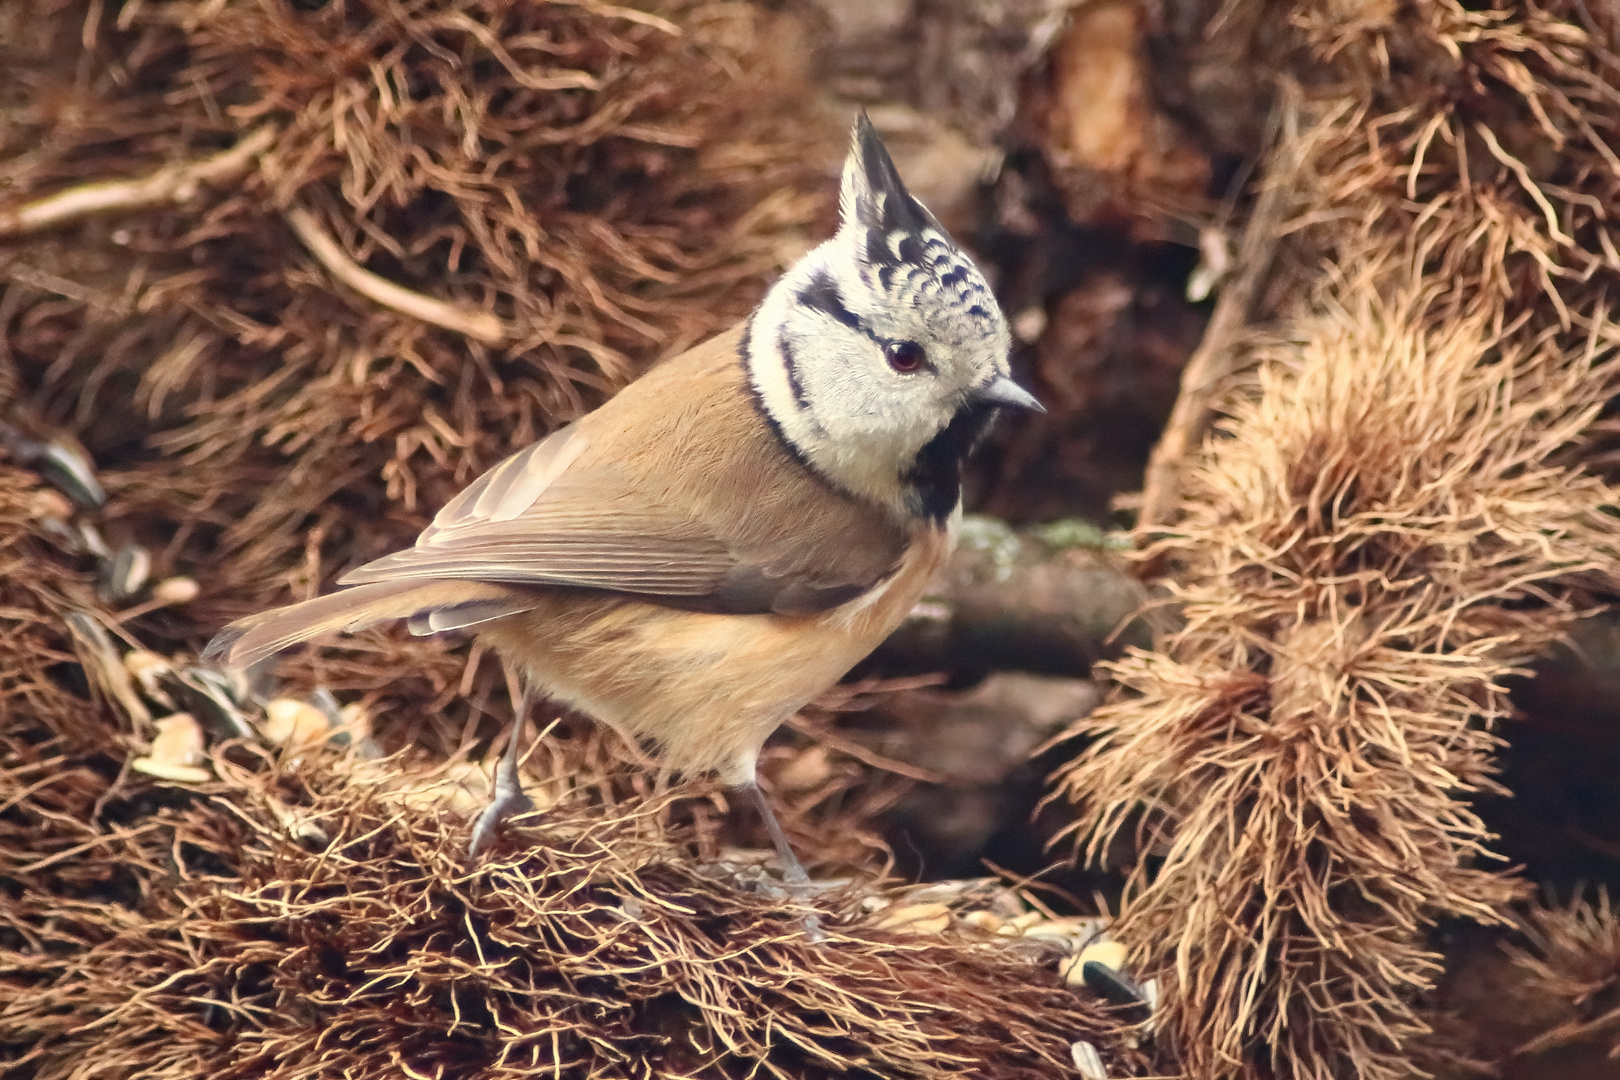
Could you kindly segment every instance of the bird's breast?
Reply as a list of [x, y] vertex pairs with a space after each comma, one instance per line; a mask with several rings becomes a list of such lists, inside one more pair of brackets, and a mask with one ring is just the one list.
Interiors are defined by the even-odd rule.
[[489, 627], [486, 636], [552, 694], [637, 737], [660, 743], [666, 765], [685, 771], [718, 771], [736, 783], [746, 778], [760, 744], [783, 720], [832, 686], [901, 624], [948, 559], [954, 543], [954, 522], [918, 529], [894, 573], [860, 596], [828, 611], [796, 616], [772, 614], [726, 615], [677, 609], [632, 599], [548, 589], [534, 609]]
[[874, 648], [900, 625], [947, 562], [954, 548], [958, 512], [940, 526], [928, 525], [916, 531], [897, 569], [892, 575], [864, 594], [821, 616], [828, 624], [859, 639], [872, 639], [867, 651]]

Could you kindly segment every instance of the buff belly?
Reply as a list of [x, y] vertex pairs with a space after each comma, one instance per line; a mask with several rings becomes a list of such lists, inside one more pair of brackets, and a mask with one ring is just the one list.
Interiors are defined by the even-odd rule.
[[837, 681], [901, 623], [948, 556], [952, 537], [947, 530], [930, 530], [916, 541], [900, 569], [880, 587], [848, 604], [814, 616], [716, 615], [681, 611], [627, 599], [590, 594], [550, 592], [533, 609], [482, 627], [482, 636], [518, 664], [534, 686], [637, 739], [656, 743], [664, 766], [685, 773], [717, 772], [730, 784], [750, 782], [761, 745], [778, 725]]

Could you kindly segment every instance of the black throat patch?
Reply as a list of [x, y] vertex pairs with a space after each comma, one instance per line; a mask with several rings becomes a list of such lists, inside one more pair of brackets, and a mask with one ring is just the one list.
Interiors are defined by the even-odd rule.
[[993, 404], [965, 404], [947, 425], [921, 449], [912, 465], [901, 478], [914, 505], [921, 514], [941, 524], [954, 513], [961, 499], [962, 463], [987, 432], [995, 417], [996, 409]]

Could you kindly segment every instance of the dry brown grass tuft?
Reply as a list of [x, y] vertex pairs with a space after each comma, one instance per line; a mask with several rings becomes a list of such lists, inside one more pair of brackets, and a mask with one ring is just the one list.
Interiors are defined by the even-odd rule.
[[1474, 929], [1454, 937], [1447, 951], [1447, 971], [1435, 993], [1427, 996], [1425, 1017], [1436, 1031], [1413, 1046], [1426, 1068], [1445, 1080], [1496, 1074], [1514, 1080], [1606, 1080], [1614, 1075], [1620, 1056], [1620, 925], [1606, 889], [1583, 889], [1572, 899], [1560, 902], [1538, 896], [1515, 911], [1512, 928]]
[[1547, 349], [1528, 351], [1495, 338], [1479, 315], [1439, 320], [1420, 296], [1387, 300], [1351, 285], [1313, 321], [1297, 320], [1301, 343], [1276, 347], [1255, 401], [1236, 410], [1223, 440], [1195, 473], [1180, 537], [1161, 543], [1185, 567], [1174, 588], [1188, 623], [1156, 653], [1136, 652], [1113, 671], [1130, 696], [1099, 711], [1083, 728], [1099, 738], [1062, 776], [1063, 790], [1081, 805], [1090, 854], [1133, 825], [1142, 851], [1120, 934], [1141, 944], [1148, 968], [1170, 974], [1181, 1012], [1178, 1045], [1194, 1076], [1219, 1075], [1247, 1056], [1284, 1075], [1335, 1076], [1350, 1062], [1365, 1076], [1402, 1075], [1404, 1040], [1421, 1030], [1406, 1000], [1439, 972], [1422, 931], [1444, 916], [1491, 920], [1520, 890], [1510, 879], [1472, 866], [1489, 838], [1465, 794], [1491, 789], [1492, 722], [1508, 712], [1501, 680], [1557, 634], [1576, 610], [1559, 589], [1605, 567], [1599, 555], [1616, 542], [1607, 487], [1551, 462], [1588, 424], [1614, 371]]
[[1520, 980], [1514, 996], [1526, 1004], [1526, 1016], [1547, 1017], [1542, 1032], [1515, 1050], [1518, 1055], [1549, 1055], [1576, 1045], [1594, 1051], [1614, 1062], [1620, 1062], [1620, 914], [1615, 911], [1606, 891], [1599, 891], [1593, 899], [1579, 898], [1561, 906], [1535, 906], [1521, 919], [1527, 944], [1509, 950], [1510, 959]]
[[1620, 69], [1613, 17], [1580, 4], [1481, 11], [1431, 1], [1414, 5], [1290, 5], [1306, 90], [1302, 121], [1271, 154], [1290, 187], [1283, 269], [1325, 263], [1325, 274], [1273, 276], [1264, 310], [1273, 322], [1244, 345], [1260, 376], [1188, 470], [1180, 518], [1144, 539], [1188, 618], [1184, 629], [1114, 668], [1123, 692], [1076, 730], [1096, 739], [1057, 779], [1081, 813], [1077, 840], [1095, 857], [1116, 837], [1134, 835], [1139, 849], [1120, 926], [1142, 973], [1160, 976], [1174, 1051], [1190, 1077], [1407, 1077], [1420, 1071], [1408, 1045], [1425, 1027], [1412, 1001], [1441, 970], [1428, 931], [1442, 918], [1499, 921], [1523, 885], [1485, 867], [1491, 839], [1469, 799], [1495, 786], [1496, 722], [1509, 712], [1502, 682], [1620, 582], [1615, 490], [1579, 462], [1618, 381], [1611, 307], [1620, 279], [1610, 216], [1620, 187]]
[[[575, 792], [529, 830], [512, 830], [501, 863], [467, 865], [464, 804], [452, 811], [412, 784], [465, 771], [488, 715], [506, 711], [499, 672], [437, 642], [372, 637], [286, 674], [363, 704], [384, 747], [410, 749], [379, 767], [320, 752], [295, 765], [207, 728], [217, 780], [165, 787], [130, 769], [154, 735], [112, 644], [97, 661], [93, 629], [120, 627], [79, 527], [151, 552], [154, 578], [187, 573], [202, 586], [193, 603], [126, 618], [129, 638], [178, 658], [230, 617], [315, 590], [347, 566], [408, 542], [432, 510], [497, 457], [580, 413], [645, 366], [707, 337], [745, 314], [767, 276], [825, 230], [845, 130], [802, 93], [803, 44], [782, 12], [734, 0], [670, 0], [637, 9], [587, 2], [182, 0], [115, 5], [29, 0], [0, 6], [0, 399], [8, 422], [76, 433], [101, 465], [107, 508], [75, 513], [12, 454], [0, 459], [0, 1070], [36, 1077], [355, 1076], [1048, 1076], [1067, 1067], [1073, 1040], [1090, 1039], [1117, 1065], [1136, 1060], [1099, 1004], [1064, 988], [1052, 964], [1004, 941], [837, 930], [860, 898], [835, 893], [832, 942], [808, 947], [791, 904], [706, 872], [724, 854], [715, 806], [645, 800], [601, 737], [555, 738], [537, 753]], [[832, 770], [789, 800], [789, 826], [833, 832], [817, 861], [874, 861], [865, 826], [894, 783]]]
[[[88, 1074], [113, 1077], [688, 1076], [1044, 1077], [1065, 1069], [1072, 1040], [1087, 1038], [1117, 1062], [1133, 1060], [1105, 1009], [1064, 989], [1055, 972], [993, 938], [901, 937], [832, 926], [828, 943], [808, 944], [792, 903], [748, 888], [694, 858], [695, 836], [662, 820], [664, 802], [603, 802], [609, 788], [558, 774], [575, 792], [528, 827], [512, 828], [494, 860], [469, 865], [461, 816], [426, 810], [388, 763], [394, 786], [376, 789], [377, 763], [312, 751], [301, 764], [239, 746], [214, 755], [221, 780], [187, 791], [130, 778], [114, 787], [90, 758], [11, 729], [0, 744], [0, 874], [10, 889], [0, 922], [0, 1060], [41, 1080]], [[837, 920], [857, 917], [855, 894], [824, 895]]]
[[[70, 685], [63, 669], [77, 660], [63, 620], [68, 610], [94, 610], [98, 605], [88, 578], [61, 565], [39, 528], [41, 497], [50, 498], [29, 474], [0, 465], [0, 658], [0, 732], [14, 733], [33, 728], [35, 739], [82, 752], [106, 739], [100, 722]], [[30, 773], [30, 783], [47, 777]], [[52, 778], [51, 783], [67, 782], [67, 778]]]

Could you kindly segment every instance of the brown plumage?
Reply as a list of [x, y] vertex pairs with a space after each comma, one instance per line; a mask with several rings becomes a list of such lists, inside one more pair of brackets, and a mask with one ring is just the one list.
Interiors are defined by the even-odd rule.
[[[960, 464], [1000, 408], [1040, 408], [1007, 372], [1007, 324], [981, 275], [930, 214], [906, 192], [888, 155], [863, 116], [843, 176], [841, 229], [780, 278], [747, 323], [657, 368], [595, 412], [498, 464], [445, 507], [413, 546], [352, 571], [343, 591], [240, 621], [222, 631], [204, 655], [241, 666], [322, 634], [406, 618], [417, 633], [468, 628], [495, 646], [538, 688], [660, 749], [667, 768], [714, 772], [754, 794], [792, 881], [805, 878], [754, 781], [754, 763], [769, 732], [859, 661], [902, 621], [949, 553], [960, 502]], [[525, 804], [517, 778], [515, 735], [496, 775], [496, 796], [474, 830], [473, 851], [480, 851], [501, 819]]]
[[739, 352], [740, 329], [722, 335], [657, 368], [593, 413], [495, 466], [444, 508], [413, 546], [346, 574], [349, 589], [237, 621], [211, 643], [207, 656], [240, 667], [313, 637], [408, 618], [419, 631], [473, 628], [552, 695], [661, 748], [664, 764], [681, 771], [719, 771], [730, 783], [749, 783], [758, 749], [774, 727], [839, 678], [900, 623], [950, 551], [949, 528], [926, 518], [905, 522], [840, 492], [801, 463], [775, 434], [748, 388]]

